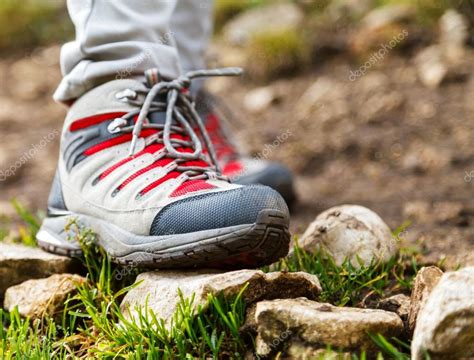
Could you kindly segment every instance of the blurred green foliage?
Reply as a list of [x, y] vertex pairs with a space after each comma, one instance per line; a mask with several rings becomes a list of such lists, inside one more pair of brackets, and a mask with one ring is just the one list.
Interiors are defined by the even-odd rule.
[[472, 17], [474, 13], [474, 0], [375, 0], [374, 5], [379, 6], [390, 4], [398, 4], [402, 3], [411, 4], [415, 6], [417, 10], [417, 14], [421, 25], [428, 24], [432, 24], [438, 20], [448, 8], [452, 8], [456, 9], [468, 17]]
[[[65, 0], [0, 0], [0, 53], [29, 50], [35, 47], [61, 42], [72, 38], [74, 33], [73, 26], [67, 15]], [[456, 8], [468, 18], [474, 25], [474, 0], [369, 0], [374, 7], [397, 3], [406, 3], [416, 5], [420, 26], [433, 25], [447, 8]], [[236, 15], [250, 8], [283, 0], [214, 0], [214, 26], [218, 33], [226, 22]], [[323, 12], [329, 4], [342, 0], [286, 0], [296, 3], [309, 15]], [[285, 44], [281, 47], [285, 48]]]
[[310, 49], [307, 44], [306, 38], [297, 30], [283, 28], [256, 33], [251, 39], [248, 48], [248, 59], [247, 70], [253, 76], [263, 79], [267, 79], [278, 76], [283, 72], [288, 73], [299, 70], [307, 65], [310, 60]]
[[295, 3], [302, 7], [304, 11], [308, 14], [308, 13], [315, 14], [322, 13], [332, 2], [337, 1], [341, 1], [339, 0], [291, 0]]
[[66, 12], [65, 1], [55, 0], [0, 0], [0, 52], [26, 50], [36, 47], [70, 39], [73, 34], [73, 27]]
[[261, 5], [270, 1], [271, 0], [214, 0], [214, 27], [216, 31], [220, 30], [226, 22], [236, 15], [250, 8]]

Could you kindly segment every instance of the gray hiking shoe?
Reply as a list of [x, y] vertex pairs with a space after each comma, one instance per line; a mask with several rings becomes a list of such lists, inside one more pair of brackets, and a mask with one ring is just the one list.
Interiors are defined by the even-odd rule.
[[286, 203], [277, 192], [268, 187], [258, 185], [246, 186], [231, 183], [218, 170], [217, 160], [208, 136], [187, 92], [191, 79], [198, 76], [235, 74], [235, 69], [191, 72], [173, 81], [161, 81], [156, 68], [146, 72], [147, 84], [131, 79], [111, 81], [90, 91], [77, 100], [69, 109], [62, 134], [58, 168], [49, 199], [48, 214], [37, 236], [39, 245], [48, 251], [73, 256], [80, 254], [80, 247], [71, 240], [64, 226], [73, 219], [81, 226], [90, 227], [97, 235], [98, 245], [104, 248], [115, 262], [143, 267], [168, 268], [197, 267], [256, 267], [271, 263], [287, 254], [289, 245], [289, 215]]

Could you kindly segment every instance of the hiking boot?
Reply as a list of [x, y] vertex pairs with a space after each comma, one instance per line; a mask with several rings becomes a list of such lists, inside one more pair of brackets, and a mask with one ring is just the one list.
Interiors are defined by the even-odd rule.
[[114, 262], [141, 267], [166, 268], [201, 267], [233, 268], [256, 267], [271, 263], [287, 254], [289, 245], [289, 212], [284, 200], [274, 189], [259, 185], [244, 186], [231, 183], [219, 171], [216, 156], [202, 122], [196, 112], [188, 91], [192, 78], [209, 75], [232, 75], [238, 73], [236, 69], [213, 70], [192, 72], [172, 81], [163, 81], [155, 68], [146, 72], [147, 83], [129, 79], [110, 81], [86, 93], [71, 106], [66, 118], [62, 135], [58, 167], [48, 202], [48, 215], [37, 235], [39, 245], [44, 249], [55, 253], [73, 256], [80, 255], [81, 251], [73, 233], [66, 225], [73, 221], [83, 228], [89, 228], [95, 231], [97, 244], [104, 248]]

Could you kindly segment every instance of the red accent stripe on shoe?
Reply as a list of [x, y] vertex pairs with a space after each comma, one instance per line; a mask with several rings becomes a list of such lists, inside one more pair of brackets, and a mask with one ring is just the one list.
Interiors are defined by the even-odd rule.
[[188, 180], [179, 186], [170, 196], [171, 197], [176, 197], [181, 196], [187, 193], [203, 190], [211, 189], [216, 188], [214, 185], [208, 183], [204, 180]]
[[164, 145], [160, 144], [152, 144], [140, 152], [135, 155], [135, 157], [128, 157], [123, 159], [107, 169], [99, 176], [100, 180], [104, 179], [104, 178], [110, 174], [115, 170], [121, 166], [136, 158], [145, 154], [150, 153], [152, 154], [162, 149]]
[[242, 163], [239, 161], [229, 161], [224, 167], [222, 171], [223, 175], [230, 176], [232, 176], [243, 172], [244, 167]]
[[157, 187], [164, 182], [171, 179], [179, 177], [181, 174], [181, 173], [176, 171], [172, 171], [163, 177], [145, 187], [140, 193], [141, 196], [145, 195], [148, 192]]
[[158, 160], [151, 164], [146, 167], [139, 170], [127, 178], [118, 188], [120, 190], [122, 189], [132, 181], [139, 176], [144, 174], [149, 171], [158, 167], [163, 167], [173, 161], [173, 159], [167, 158], [163, 158], [165, 159]]
[[118, 117], [120, 117], [126, 114], [126, 112], [114, 112], [110, 113], [99, 114], [84, 118], [76, 120], [71, 124], [69, 130], [72, 132], [92, 126], [108, 120], [113, 120]]
[[100, 180], [102, 180], [111, 173], [118, 168], [123, 165], [127, 163], [133, 159], [132, 157], [127, 157], [118, 162], [104, 171], [99, 177]]
[[212, 132], [212, 131], [219, 130], [220, 128], [219, 119], [216, 114], [212, 113], [210, 113], [206, 118], [206, 129]]
[[[131, 133], [118, 136], [113, 138], [95, 145], [89, 148], [84, 151], [84, 155], [89, 156], [107, 148], [127, 142], [131, 141], [132, 137]], [[141, 131], [140, 138], [146, 137], [151, 135], [157, 132], [157, 130], [151, 129], [145, 129]]]

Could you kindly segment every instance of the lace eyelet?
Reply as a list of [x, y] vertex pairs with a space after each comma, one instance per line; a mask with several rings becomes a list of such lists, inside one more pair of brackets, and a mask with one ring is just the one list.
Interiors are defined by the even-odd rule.
[[137, 92], [136, 92], [133, 90], [129, 89], [125, 89], [125, 90], [117, 92], [115, 95], [115, 98], [120, 101], [125, 102], [126, 102], [130, 100], [135, 100], [137, 97]]
[[121, 128], [127, 125], [128, 121], [126, 119], [122, 118], [115, 118], [107, 127], [108, 132], [111, 133], [111, 134], [120, 132]]

